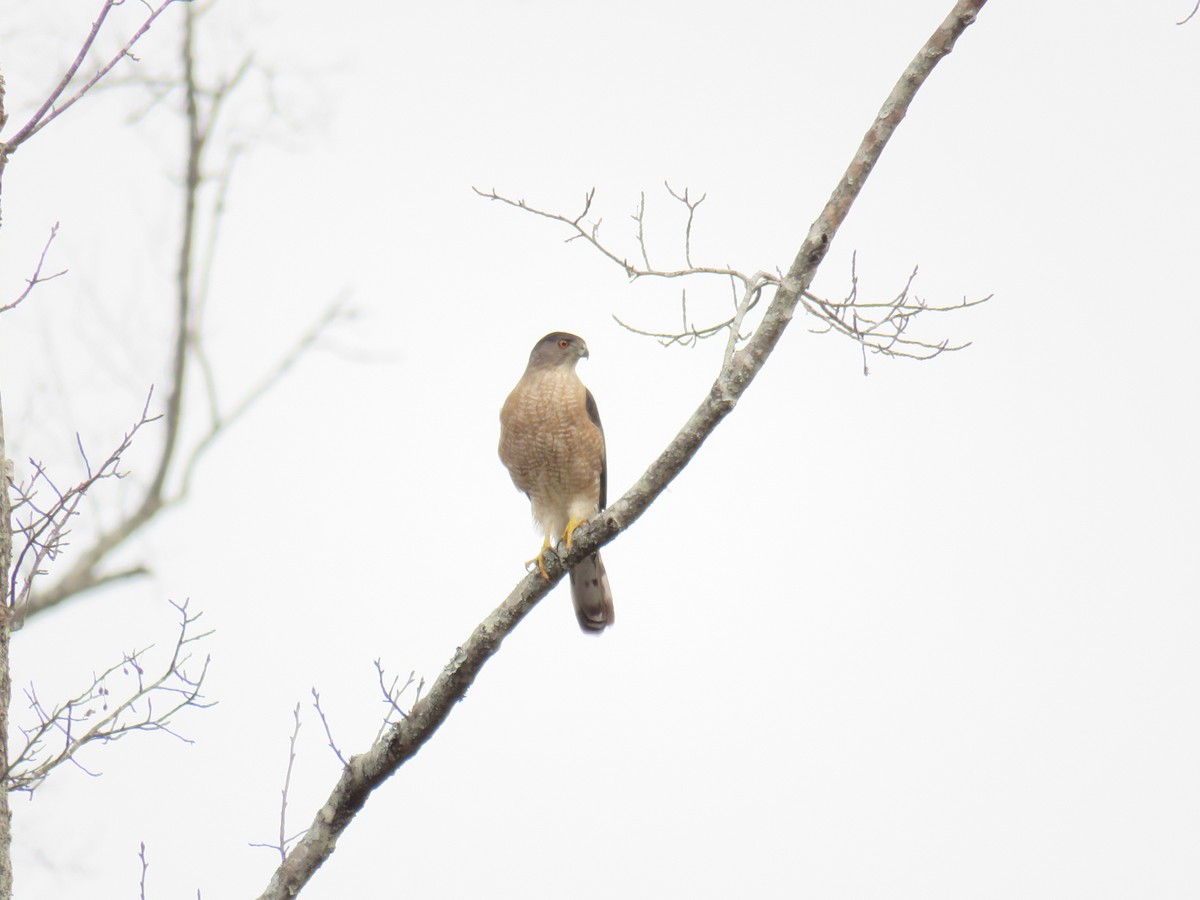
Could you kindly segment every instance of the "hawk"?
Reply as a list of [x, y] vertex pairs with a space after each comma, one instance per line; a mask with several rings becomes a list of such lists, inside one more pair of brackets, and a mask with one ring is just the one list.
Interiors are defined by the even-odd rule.
[[[533, 347], [524, 375], [507, 398], [500, 413], [501, 431], [499, 455], [517, 488], [529, 497], [534, 520], [544, 529], [545, 541], [535, 561], [545, 577], [542, 555], [551, 545], [551, 537], [564, 539], [569, 550], [575, 529], [605, 507], [607, 482], [605, 440], [595, 400], [574, 371], [579, 360], [589, 356], [585, 340], [571, 333], [555, 332], [545, 336]], [[584, 633], [599, 633], [614, 622], [614, 609], [609, 582], [598, 552], [577, 563], [570, 571], [571, 591], [577, 618]]]

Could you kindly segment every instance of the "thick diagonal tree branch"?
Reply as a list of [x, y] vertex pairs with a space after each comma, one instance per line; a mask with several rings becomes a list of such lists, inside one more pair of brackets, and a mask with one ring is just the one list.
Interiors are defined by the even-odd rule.
[[549, 558], [549, 579], [532, 573], [516, 586], [502, 604], [485, 619], [456, 652], [425, 695], [365, 753], [352, 757], [309, 829], [274, 874], [260, 900], [281, 900], [295, 896], [334, 850], [339, 836], [363, 807], [371, 793], [419, 750], [445, 719], [510, 631], [562, 577], [566, 568], [606, 544], [631, 525], [686, 466], [709, 435], [732, 410], [765, 363], [794, 314], [853, 203], [917, 93], [939, 61], [952, 50], [958, 37], [971, 25], [987, 0], [959, 0], [941, 25], [912, 60], [884, 104], [830, 198], [811, 228], [774, 296], [759, 328], [746, 346], [732, 355], [698, 408], [672, 442], [625, 495], [575, 533], [574, 549], [561, 560]]

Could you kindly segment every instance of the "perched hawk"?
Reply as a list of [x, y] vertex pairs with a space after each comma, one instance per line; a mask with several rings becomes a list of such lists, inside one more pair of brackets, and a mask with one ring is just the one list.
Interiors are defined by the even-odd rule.
[[[558, 332], [544, 336], [533, 348], [524, 375], [507, 398], [500, 413], [501, 431], [499, 454], [517, 488], [530, 498], [534, 520], [544, 529], [545, 541], [535, 561], [545, 576], [542, 554], [551, 546], [551, 539], [564, 538], [569, 549], [574, 529], [605, 507], [607, 480], [605, 443], [596, 403], [575, 372], [578, 360], [589, 356], [586, 344], [579, 336]], [[585, 633], [599, 633], [614, 622], [614, 609], [608, 579], [598, 552], [576, 564], [570, 572], [571, 590], [578, 622]]]

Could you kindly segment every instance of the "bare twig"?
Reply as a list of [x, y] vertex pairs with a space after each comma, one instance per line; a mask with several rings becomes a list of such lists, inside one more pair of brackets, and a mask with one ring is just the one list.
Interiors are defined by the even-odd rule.
[[1182, 20], [1176, 23], [1178, 25], [1184, 25], [1194, 17], [1200, 9], [1200, 0], [1197, 0], [1197, 2], [1190, 13]]
[[289, 754], [284, 783], [281, 794], [279, 833], [279, 850], [281, 859], [286, 859], [287, 834], [286, 829], [286, 816], [290, 784], [296, 757], [296, 742], [301, 728], [300, 707], [299, 701], [293, 710], [294, 720], [294, 728], [289, 741]]
[[348, 764], [336, 744], [332, 735], [330, 725], [324, 712], [320, 704], [320, 695], [314, 687], [312, 693], [314, 705], [325, 732], [329, 748], [331, 749], [344, 768]]
[[66, 273], [66, 268], [52, 274], [43, 276], [42, 272], [48, 252], [59, 230], [59, 223], [56, 222], [51, 228], [50, 233], [40, 255], [32, 276], [26, 280], [26, 287], [16, 299], [5, 305], [0, 305], [0, 313], [13, 309], [23, 302], [37, 285], [47, 282]]
[[287, 849], [304, 831], [288, 836], [286, 828], [286, 821], [290, 790], [290, 785], [296, 757], [296, 744], [301, 727], [300, 706], [298, 702], [293, 710], [294, 724], [293, 730], [289, 740], [289, 753], [281, 795], [278, 836], [277, 843], [251, 843], [250, 847], [271, 849], [279, 853], [281, 859], [286, 860]]
[[[376, 740], [390, 727], [394, 726], [397, 722], [408, 717], [408, 712], [399, 705], [399, 699], [415, 681], [415, 672], [410, 672], [404, 684], [400, 686], [398, 676], [393, 676], [390, 685], [380, 659], [375, 659], [374, 664], [376, 668], [379, 686], [385, 702], [389, 708], [385, 715], [378, 734]], [[418, 699], [424, 683], [423, 677], [417, 687]], [[393, 714], [399, 717], [393, 719]]]
[[[652, 267], [649, 260], [645, 237], [644, 225], [645, 221], [645, 193], [641, 192], [638, 209], [633, 218], [637, 225], [637, 239], [646, 272], [651, 271]], [[594, 188], [588, 196], [590, 202], [595, 193]], [[593, 229], [593, 239], [597, 234], [599, 229]]]
[[691, 257], [691, 237], [696, 208], [706, 199], [706, 194], [701, 196], [698, 200], [692, 201], [689, 196], [689, 192], [687, 188], [680, 194], [673, 190], [668, 182], [664, 182], [666, 189], [670, 195], [687, 207], [688, 215], [685, 231], [685, 260], [689, 268], [694, 268]]
[[455, 652], [426, 695], [417, 702], [362, 755], [353, 756], [307, 831], [272, 877], [260, 900], [282, 900], [294, 897], [332, 853], [341, 834], [365, 804], [372, 792], [418, 752], [442, 724], [505, 638], [548, 591], [561, 580], [567, 568], [595, 552], [638, 519], [695, 455], [701, 445], [736, 405], [766, 361], [795, 312], [825, 256], [829, 246], [895, 130], [926, 79], [976, 17], [986, 0], [960, 0], [904, 71], [860, 145], [847, 170], [811, 228], [788, 272], [783, 276], [761, 324], [747, 344], [733, 355], [683, 429], [633, 486], [618, 501], [580, 528], [564, 557], [547, 558], [547, 578], [536, 572], [526, 576]]
[[146, 847], [144, 841], [140, 843], [138, 856], [141, 869], [139, 881], [139, 896], [140, 900], [146, 900], [146, 878], [149, 865], [146, 853]]

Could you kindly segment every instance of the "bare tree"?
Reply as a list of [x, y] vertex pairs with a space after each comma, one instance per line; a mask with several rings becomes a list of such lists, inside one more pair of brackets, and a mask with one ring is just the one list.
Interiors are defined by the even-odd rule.
[[[29, 586], [43, 561], [56, 554], [61, 544], [64, 524], [72, 517], [91, 480], [81, 488], [60, 492], [44, 513], [29, 517], [17, 566], [13, 567], [12, 509], [9, 492], [13, 479], [12, 467], [6, 453], [3, 416], [0, 407], [0, 735], [4, 736], [0, 770], [4, 773], [5, 789], [0, 792], [0, 898], [12, 897], [13, 877], [11, 858], [11, 814], [7, 794], [14, 786], [14, 765], [10, 763], [7, 736], [9, 732], [11, 689], [9, 650], [11, 636], [18, 617], [16, 583], [22, 559], [28, 560]], [[172, 0], [150, 11], [140, 28], [98, 72], [65, 100], [61, 99], [77, 75], [116, 1], [106, 0], [84, 43], [65, 74], [26, 123], [12, 137], [0, 143], [0, 189], [9, 157], [44, 127], [81, 99], [101, 78], [124, 58]], [[33, 735], [16, 759], [29, 763], [38, 756], [38, 748], [48, 732], [57, 730], [66, 735], [63, 749], [55, 760], [40, 759], [28, 775], [41, 766], [41, 779], [54, 766], [73, 757], [78, 745], [67, 723], [73, 721], [73, 703], [41, 711], [45, 732]], [[46, 254], [58, 230], [55, 224], [25, 290], [14, 300], [0, 306], [0, 313], [10, 312], [22, 303], [39, 284], [55, 276], [42, 276]], [[32, 481], [43, 481], [54, 487], [40, 468], [29, 485], [18, 492], [21, 503], [34, 510], [36, 491]], [[8, 117], [4, 104], [4, 77], [0, 74], [0, 129], [7, 124]], [[93, 687], [103, 688], [103, 676]], [[146, 723], [155, 721], [152, 713]]]
[[[505, 638], [572, 565], [608, 543], [637, 520], [690, 461], [706, 439], [731, 412], [759, 372], [797, 311], [804, 310], [822, 327], [846, 335], [871, 352], [927, 358], [952, 349], [948, 343], [920, 341], [907, 337], [908, 320], [927, 311], [956, 309], [969, 303], [933, 308], [912, 300], [906, 288], [895, 301], [878, 304], [859, 303], [853, 287], [847, 300], [837, 304], [810, 294], [810, 287], [832, 241], [887, 144], [926, 79], [976, 17], [987, 0], [960, 0], [902, 73], [786, 272], [749, 274], [725, 268], [692, 265], [690, 247], [691, 215], [700, 201], [672, 192], [690, 210], [682, 269], [656, 269], [651, 265], [644, 238], [644, 203], [636, 215], [641, 263], [631, 263], [599, 238], [599, 226], [585, 223], [592, 196], [589, 192], [582, 214], [572, 216], [539, 210], [491, 191], [482, 195], [556, 221], [626, 270], [629, 277], [722, 277], [734, 283], [736, 307], [729, 319], [697, 330], [686, 319], [680, 333], [657, 336], [669, 342], [695, 340], [727, 330], [726, 350], [719, 374], [691, 418], [644, 474], [621, 498], [575, 533], [573, 547], [547, 559], [548, 579], [534, 572], [521, 581], [455, 652], [431, 687], [366, 752], [351, 757], [309, 828], [281, 863], [260, 898], [293, 898], [332, 853], [338, 839], [375, 790], [429, 741]], [[765, 290], [774, 291], [769, 305], [752, 334], [744, 335], [745, 318]]]
[[[386, 715], [378, 737], [364, 753], [346, 757], [337, 746], [315, 690], [312, 703], [343, 771], [310, 825], [298, 837], [288, 830], [288, 797], [301, 721], [296, 708], [281, 799], [277, 838], [265, 845], [281, 858], [263, 897], [295, 897], [334, 850], [338, 839], [377, 788], [429, 741], [505, 638], [576, 562], [613, 540], [645, 512], [739, 402], [798, 313], [812, 329], [848, 338], [860, 348], [865, 372], [869, 355], [929, 360], [968, 346], [919, 334], [918, 327], [943, 314], [986, 302], [988, 298], [928, 302], [914, 293], [916, 270], [891, 298], [871, 299], [859, 295], [856, 266], [842, 299], [817, 295], [811, 288], [828, 249], [893, 134], [931, 72], [973, 22], [987, 0], [960, 0], [903, 72], [789, 266], [748, 271], [694, 261], [691, 238], [703, 198], [666, 186], [668, 196], [687, 211], [677, 266], [665, 265], [647, 249], [648, 203], [643, 194], [633, 215], [635, 231], [625, 250], [592, 218], [595, 192], [587, 192], [581, 209], [560, 213], [493, 190], [477, 191], [482, 197], [550, 222], [572, 241], [582, 241], [632, 278], [687, 283], [715, 279], [729, 287], [729, 307], [719, 314], [689, 310], [687, 288], [679, 291], [680, 321], [677, 329], [656, 330], [621, 321], [621, 326], [669, 345], [689, 345], [713, 338], [725, 340], [720, 370], [686, 425], [623, 496], [574, 535], [574, 548], [547, 555], [548, 579], [534, 573], [522, 580], [456, 651], [427, 692], [423, 681], [390, 678], [377, 663]], [[146, 567], [107, 568], [113, 551], [186, 496], [196, 465], [208, 447], [268, 389], [340, 313], [332, 306], [264, 380], [229, 408], [218, 403], [199, 325], [207, 283], [196, 260], [212, 257], [199, 250], [204, 162], [219, 109], [252, 66], [248, 59], [229, 76], [206, 88], [196, 73], [194, 14], [189, 6], [184, 27], [181, 91], [187, 134], [184, 218], [174, 299], [177, 316], [161, 421], [146, 410], [104, 462], [94, 467], [81, 446], [83, 476], [73, 487], [59, 488], [44, 467], [34, 464], [24, 481], [14, 482], [19, 547], [14, 568], [9, 492], [0, 490], [0, 720], [4, 725], [10, 691], [7, 649], [15, 609], [34, 615], [98, 587], [136, 576]], [[44, 702], [32, 688], [25, 694], [34, 719], [12, 764], [1, 760], [11, 789], [32, 789], [62, 762], [84, 765], [74, 755], [79, 748], [142, 730], [171, 731], [171, 715], [189, 705], [200, 705], [202, 673], [185, 669], [196, 617], [180, 604], [180, 630], [166, 667], [149, 676], [141, 652], [131, 654], [66, 701]], [[39, 576], [65, 551], [62, 539], [92, 483], [119, 474], [122, 456], [133, 436], [157, 421], [165, 437], [155, 467], [132, 512], [79, 552], [63, 557], [69, 568], [41, 593]], [[8, 155], [103, 77], [172, 0], [165, 0], [115, 59], [63, 105], [52, 98], [42, 109], [43, 124], [0, 149], [0, 174]], [[186, 445], [180, 423], [188, 413], [189, 390], [197, 381], [210, 418], [200, 440]], [[116, 707], [81, 722], [81, 710], [105, 702], [106, 680], [127, 668], [134, 685]], [[40, 284], [61, 273], [44, 274], [46, 255], [57, 232], [53, 228], [23, 292], [0, 307], [0, 312], [16, 310]], [[11, 869], [4, 851], [0, 860], [0, 897], [11, 895]], [[7, 794], [0, 791], [0, 841], [9, 841]], [[87, 42], [91, 44], [116, 0], [107, 0]], [[82, 54], [56, 92], [65, 95], [82, 63]], [[145, 897], [148, 860], [142, 845], [140, 895]], [[230, 166], [225, 164], [216, 195], [225, 193]], [[147, 716], [149, 702], [166, 697], [166, 706]], [[3, 124], [3, 82], [0, 78], [0, 128]], [[0, 421], [0, 461], [6, 460]], [[207, 208], [215, 221], [220, 201]]]
[[[249, 386], [233, 404], [222, 404], [217, 396], [215, 376], [204, 345], [203, 315], [208, 303], [208, 286], [226, 198], [239, 149], [224, 146], [225, 159], [212, 163], [212, 139], [228, 100], [254, 66], [248, 55], [230, 73], [211, 84], [201, 83], [196, 64], [196, 12], [192, 4], [184, 4], [179, 60], [181, 72], [177, 79], [146, 79], [155, 92], [178, 90], [182, 95], [185, 144], [182, 215], [174, 291], [174, 332], [167, 369], [160, 450], [151, 476], [130, 511], [98, 535], [86, 547], [73, 552], [67, 567], [50, 586], [27, 595], [21, 614], [30, 617], [101, 586], [146, 573], [144, 563], [112, 571], [104, 566], [114, 551], [172, 507], [187, 499], [196, 467], [215, 442], [279, 381], [332, 323], [348, 314], [341, 302], [332, 302], [256, 386]], [[183, 443], [184, 397], [197, 377], [209, 421], [200, 436], [189, 444]], [[113, 2], [109, 0], [70, 71], [76, 71]], [[111, 70], [116, 58], [100, 69], [67, 103], [73, 103]], [[122, 55], [169, 4], [170, 0], [153, 10], [142, 27], [122, 50]], [[59, 112], [57, 108], [34, 127], [26, 126], [13, 141], [35, 134]], [[45, 280], [40, 263], [28, 286]]]
[[[29, 618], [96, 589], [148, 572], [144, 563], [112, 569], [109, 562], [116, 550], [161, 517], [162, 512], [187, 498], [197, 466], [208, 450], [278, 382], [346, 310], [334, 301], [255, 384], [247, 386], [233, 403], [219, 402], [213, 368], [205, 351], [203, 319], [224, 205], [238, 149], [214, 144], [213, 137], [227, 101], [253, 67], [249, 55], [227, 76], [206, 82], [197, 71], [197, 10], [183, 1], [178, 77], [147, 81], [158, 99], [178, 93], [185, 127], [181, 217], [173, 295], [173, 331], [163, 392], [151, 390], [140, 416], [98, 465], [79, 440], [80, 478], [62, 480], [36, 459], [28, 460], [28, 474], [19, 479], [5, 453], [4, 422], [0, 421], [0, 734], [10, 735], [11, 678], [8, 651], [11, 634]], [[31, 683], [24, 691], [29, 722], [18, 727], [23, 739], [0, 741], [6, 790], [0, 791], [0, 900], [12, 896], [11, 837], [8, 791], [33, 791], [66, 762], [92, 774], [80, 754], [88, 746], [111, 743], [136, 732], [161, 732], [183, 738], [173, 725], [177, 713], [210, 705], [203, 693], [208, 657], [192, 658], [208, 632], [196, 631], [200, 614], [174, 602], [180, 628], [162, 665], [145, 649], [125, 653], [68, 699], [45, 700]], [[0, 184], [10, 157], [132, 57], [131, 49], [176, 0], [146, 6], [144, 16], [115, 52], [84, 75], [110, 14], [123, 0], [105, 0], [72, 62], [27, 121], [0, 145]], [[95, 484], [125, 476], [123, 461], [131, 447], [152, 433], [161, 441], [153, 470], [125, 515], [81, 545], [67, 540], [75, 521]], [[23, 291], [9, 301], [0, 300], [0, 314], [13, 314], [44, 283], [65, 273], [47, 271], [47, 256], [60, 227], [54, 224]], [[207, 411], [207, 422], [193, 439], [185, 440], [184, 422], [196, 407]], [[3, 78], [0, 74], [0, 130], [6, 122]], [[186, 403], [193, 382], [198, 387], [196, 404]], [[226, 154], [219, 165], [211, 161], [214, 148]], [[151, 412], [158, 396], [165, 398], [160, 412]]]

